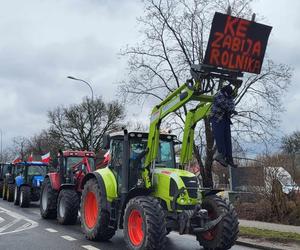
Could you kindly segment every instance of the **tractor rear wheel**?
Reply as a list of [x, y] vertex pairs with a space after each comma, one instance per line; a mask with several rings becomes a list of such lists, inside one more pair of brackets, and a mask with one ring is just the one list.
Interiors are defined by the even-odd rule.
[[82, 193], [81, 204], [81, 226], [85, 234], [87, 239], [91, 240], [95, 240], [104, 241], [109, 239], [113, 237], [115, 233], [115, 229], [109, 227], [109, 221], [110, 217], [109, 212], [103, 209], [101, 205], [102, 200], [105, 197], [100, 187], [99, 187], [96, 179], [89, 179], [84, 186], [84, 189]]
[[20, 199], [19, 204], [20, 202], [20, 207], [29, 207], [31, 199], [31, 188], [28, 186], [21, 186], [20, 191]]
[[42, 185], [41, 189], [40, 208], [40, 213], [43, 219], [55, 219], [57, 214], [57, 192], [52, 188], [51, 183], [49, 178], [46, 178]]
[[2, 181], [0, 181], [0, 198], [4, 197], [3, 196], [3, 190], [4, 182]]
[[7, 197], [6, 197], [8, 202], [12, 202], [14, 198], [14, 186], [16, 185], [12, 184], [8, 184], [6, 192]]
[[208, 210], [208, 216], [212, 219], [217, 219], [220, 215], [225, 214], [222, 220], [212, 229], [206, 232], [197, 235], [197, 238], [201, 246], [208, 250], [222, 249], [223, 250], [230, 249], [235, 243], [239, 231], [238, 226], [238, 218], [234, 208], [232, 204], [228, 203], [220, 197], [215, 195], [210, 195], [212, 196], [207, 196], [204, 200], [202, 204], [202, 208]]
[[164, 249], [165, 247], [167, 231], [166, 226], [166, 222], [164, 212], [159, 202], [156, 198], [149, 196], [140, 196], [136, 197], [129, 201], [126, 207], [124, 217], [124, 237], [129, 249], [140, 250], [144, 249], [149, 250]]
[[19, 187], [17, 186], [15, 186], [14, 195], [14, 205], [19, 205], [20, 193]]
[[61, 190], [58, 197], [57, 208], [57, 218], [59, 223], [64, 225], [68, 225], [75, 224], [77, 221], [79, 207], [80, 203], [80, 199], [76, 191], [72, 189], [64, 189], [62, 190]]
[[7, 195], [6, 193], [7, 185], [4, 181], [3, 185], [2, 194], [3, 201], [4, 200], [8, 199], [7, 198], [6, 194]]

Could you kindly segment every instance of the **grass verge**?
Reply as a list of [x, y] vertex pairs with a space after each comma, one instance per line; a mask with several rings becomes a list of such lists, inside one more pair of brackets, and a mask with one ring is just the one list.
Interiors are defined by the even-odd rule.
[[282, 232], [271, 230], [260, 229], [251, 227], [244, 227], [240, 226], [240, 229], [239, 236], [242, 236], [250, 238], [260, 238], [270, 240], [272, 241], [283, 242], [285, 243], [291, 241], [295, 242], [300, 243], [300, 234], [296, 233], [288, 232]]

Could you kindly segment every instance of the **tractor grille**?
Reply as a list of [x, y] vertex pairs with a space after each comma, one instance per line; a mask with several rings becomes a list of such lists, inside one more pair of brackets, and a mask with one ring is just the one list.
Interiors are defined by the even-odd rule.
[[183, 181], [188, 193], [190, 198], [197, 198], [198, 194], [197, 196], [198, 186], [198, 182], [197, 177], [185, 177], [181, 176], [182, 181]]

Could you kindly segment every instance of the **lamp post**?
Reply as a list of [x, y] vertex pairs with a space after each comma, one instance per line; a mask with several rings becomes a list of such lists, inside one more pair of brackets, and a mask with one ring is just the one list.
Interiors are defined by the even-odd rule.
[[94, 93], [90, 83], [87, 82], [87, 81], [77, 78], [76, 78], [72, 76], [67, 76], [67, 78], [72, 80], [79, 81], [84, 83], [90, 88], [91, 94], [92, 105], [91, 106], [91, 128], [90, 145], [90, 150], [92, 151], [94, 150], [93, 145], [93, 137], [94, 121], [94, 117], [93, 106], [92, 106], [94, 102]]
[[0, 130], [1, 139], [0, 137], [1, 140], [0, 145], [1, 149], [0, 147], [1, 153], [1, 164], [3, 160], [3, 152], [2, 141], [3, 133], [1, 128]]

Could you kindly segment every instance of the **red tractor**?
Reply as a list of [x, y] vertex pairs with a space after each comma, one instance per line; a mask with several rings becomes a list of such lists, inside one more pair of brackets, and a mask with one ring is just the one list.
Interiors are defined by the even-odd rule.
[[75, 224], [77, 220], [80, 203], [82, 188], [82, 181], [85, 175], [95, 170], [95, 155], [93, 152], [83, 151], [60, 151], [58, 155], [58, 167], [56, 172], [50, 173], [47, 174], [41, 188], [40, 211], [42, 218], [47, 219], [53, 219], [57, 218], [60, 224]]

